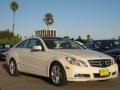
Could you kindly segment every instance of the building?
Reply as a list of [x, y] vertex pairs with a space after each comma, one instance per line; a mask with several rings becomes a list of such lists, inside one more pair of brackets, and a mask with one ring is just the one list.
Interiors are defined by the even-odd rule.
[[39, 30], [35, 31], [36, 36], [38, 37], [42, 37], [47, 36], [56, 37], [56, 30]]

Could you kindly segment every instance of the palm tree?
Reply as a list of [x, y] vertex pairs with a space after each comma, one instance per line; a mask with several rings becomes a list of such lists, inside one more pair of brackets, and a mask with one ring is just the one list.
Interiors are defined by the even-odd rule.
[[53, 15], [50, 13], [46, 13], [43, 20], [47, 26], [47, 30], [49, 30], [50, 24], [51, 26], [54, 22]]
[[93, 40], [92, 39], [92, 38], [90, 34], [88, 34], [87, 37], [87, 41]]
[[15, 12], [17, 11], [18, 7], [19, 7], [17, 2], [14, 1], [12, 2], [10, 7], [13, 12], [13, 27], [12, 31], [14, 34], [15, 22]]

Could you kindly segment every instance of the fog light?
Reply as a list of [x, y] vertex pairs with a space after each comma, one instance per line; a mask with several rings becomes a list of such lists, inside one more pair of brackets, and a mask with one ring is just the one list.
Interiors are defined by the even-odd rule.
[[112, 73], [112, 75], [116, 74], [116, 71]]
[[88, 74], [75, 74], [74, 78], [75, 77], [90, 77], [90, 75]]
[[65, 68], [71, 70], [69, 69], [71, 68], [66, 66]]

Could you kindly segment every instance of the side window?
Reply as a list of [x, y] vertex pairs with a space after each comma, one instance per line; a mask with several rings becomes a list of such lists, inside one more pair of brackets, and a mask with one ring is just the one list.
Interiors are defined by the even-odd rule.
[[29, 40], [26, 40], [22, 42], [15, 47], [17, 48], [26, 48], [27, 45]]
[[37, 46], [41, 45], [42, 47], [42, 42], [41, 44], [40, 40], [36, 39], [31, 39], [28, 44], [27, 47], [28, 48], [32, 48], [33, 46]]

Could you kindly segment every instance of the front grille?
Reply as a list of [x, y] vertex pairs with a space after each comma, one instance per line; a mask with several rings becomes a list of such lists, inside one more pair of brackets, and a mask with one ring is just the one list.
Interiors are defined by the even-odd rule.
[[112, 63], [111, 59], [99, 59], [97, 60], [88, 60], [88, 61], [90, 65], [90, 66], [95, 67], [101, 67], [102, 68], [107, 67], [111, 65], [112, 65]]

